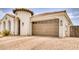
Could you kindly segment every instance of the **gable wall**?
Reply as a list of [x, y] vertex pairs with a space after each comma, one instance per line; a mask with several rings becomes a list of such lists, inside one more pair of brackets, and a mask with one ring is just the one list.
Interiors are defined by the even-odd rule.
[[[3, 26], [3, 22], [5, 22], [5, 30], [9, 30], [9, 26], [8, 21], [12, 22], [11, 23], [10, 27], [11, 25], [11, 34], [14, 34], [14, 18], [7, 15], [1, 20], [0, 28], [1, 26], [1, 31], [0, 29], [1, 33], [4, 29]], [[7, 17], [7, 18], [6, 19], [6, 17]]]

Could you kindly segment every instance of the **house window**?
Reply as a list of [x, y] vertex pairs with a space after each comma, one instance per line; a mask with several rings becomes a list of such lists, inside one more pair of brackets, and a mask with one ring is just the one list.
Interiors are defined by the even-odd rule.
[[5, 26], [6, 26], [5, 22], [3, 22], [3, 27], [5, 31]]
[[9, 27], [9, 31], [11, 31], [11, 23], [12, 22], [8, 21]]
[[7, 19], [7, 17], [4, 18]]

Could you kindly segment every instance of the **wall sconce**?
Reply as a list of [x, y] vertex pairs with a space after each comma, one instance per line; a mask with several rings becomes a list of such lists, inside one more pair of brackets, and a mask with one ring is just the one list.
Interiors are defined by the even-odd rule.
[[22, 22], [22, 26], [24, 26], [24, 22]]
[[62, 27], [63, 23], [62, 20], [60, 20], [60, 24]]

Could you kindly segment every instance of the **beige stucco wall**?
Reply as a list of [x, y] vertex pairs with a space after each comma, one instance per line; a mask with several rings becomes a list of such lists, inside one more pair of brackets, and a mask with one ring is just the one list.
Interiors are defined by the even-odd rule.
[[15, 17], [14, 24], [14, 35], [18, 35], [18, 19], [19, 18]]
[[1, 22], [0, 24], [0, 33], [1, 31]]
[[64, 35], [64, 36], [68, 36], [69, 38], [70, 34], [70, 26], [69, 22], [68, 22], [66, 17], [64, 16], [61, 18], [64, 19], [63, 22], [63, 30], [65, 34]]
[[0, 20], [0, 34], [2, 31], [2, 24]]
[[40, 21], [52, 19], [54, 19], [58, 18], [58, 20], [63, 13], [58, 13], [56, 14], [50, 14], [42, 15], [38, 15], [31, 17], [31, 22]]
[[[16, 13], [15, 13], [18, 18], [19, 16], [20, 22], [20, 35], [32, 35], [32, 28], [31, 30], [32, 26], [31, 21], [30, 22], [31, 13], [24, 11], [16, 11]], [[25, 25], [22, 24], [23, 22], [24, 24]]]

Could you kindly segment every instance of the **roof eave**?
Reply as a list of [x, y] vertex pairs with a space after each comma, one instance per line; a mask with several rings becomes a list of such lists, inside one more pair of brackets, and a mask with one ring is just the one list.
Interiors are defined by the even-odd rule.
[[66, 11], [65, 12], [65, 16], [67, 17], [70, 24], [73, 25], [72, 21], [71, 20]]

